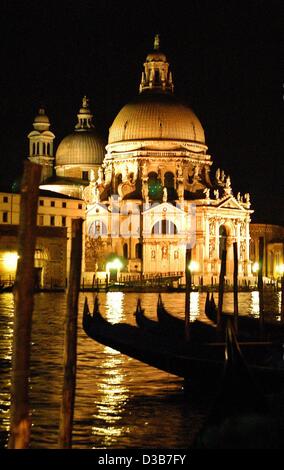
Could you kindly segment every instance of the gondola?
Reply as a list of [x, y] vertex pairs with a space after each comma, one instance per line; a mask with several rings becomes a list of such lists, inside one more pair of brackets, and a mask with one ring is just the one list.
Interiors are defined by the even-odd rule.
[[207, 292], [205, 306], [205, 313], [208, 319], [214, 323], [216, 323], [217, 315], [216, 305], [215, 302], [213, 292], [211, 294], [211, 299], [209, 292]]
[[142, 300], [138, 299], [136, 309], [134, 314], [137, 326], [143, 329], [151, 332], [157, 334], [164, 334], [164, 330], [158, 322], [151, 319], [146, 316], [145, 313], [144, 309], [142, 308], [141, 301]]
[[[247, 315], [238, 315], [238, 325], [239, 335], [242, 337], [254, 337], [259, 336], [260, 328], [260, 320], [257, 318], [251, 317]], [[263, 326], [263, 335], [268, 338], [272, 338], [277, 339], [284, 340], [284, 324], [264, 317]], [[217, 321], [217, 307], [214, 300], [213, 292], [209, 301], [209, 292], [207, 295], [205, 306], [205, 313], [207, 317], [212, 323], [216, 325]], [[227, 318], [233, 317], [233, 313], [222, 312], [221, 319], [222, 324], [226, 323]]]
[[225, 367], [220, 389], [202, 428], [196, 437], [192, 448], [205, 449], [229, 449], [278, 448], [282, 447], [282, 437], [279, 437], [279, 424], [271, 415], [267, 398], [255, 380], [242, 353], [236, 337], [232, 319], [227, 318], [226, 330]]
[[90, 314], [87, 299], [85, 301], [83, 315], [83, 328], [88, 336], [98, 342], [121, 352], [133, 358], [164, 371], [180, 377], [197, 376], [202, 373], [214, 376], [219, 375], [222, 371], [223, 362], [221, 358], [217, 360], [212, 359], [208, 360], [204, 352], [204, 359], [200, 351], [198, 357], [192, 348], [185, 352], [182, 345], [178, 342], [171, 342], [167, 336], [158, 335], [152, 332], [124, 323], [112, 324], [105, 320], [100, 313], [97, 300], [95, 301], [93, 315]]
[[[121, 352], [133, 358], [164, 371], [185, 378], [189, 377], [203, 381], [213, 380], [218, 380], [222, 373], [224, 361], [224, 347], [222, 343], [192, 342], [187, 343], [183, 341], [172, 340], [166, 335], [162, 335], [125, 323], [111, 324], [101, 316], [97, 299], [94, 304], [94, 311], [92, 316], [90, 313], [87, 300], [85, 301], [83, 317], [83, 328], [88, 336], [98, 342]], [[250, 361], [250, 367], [254, 372], [256, 376], [265, 381], [272, 386], [283, 384], [284, 374], [284, 369], [278, 368], [275, 363], [265, 366], [266, 356], [258, 362]], [[280, 358], [278, 350], [277, 360]]]
[[[138, 299], [135, 314], [136, 323], [139, 327], [154, 333], [170, 337], [172, 342], [173, 338], [178, 341], [185, 341], [185, 324], [184, 320], [178, 318], [168, 313], [163, 304], [160, 297], [159, 298], [157, 308], [158, 321], [152, 320], [146, 316], [144, 310], [142, 308], [140, 299]], [[216, 329], [214, 325], [210, 325], [198, 320], [194, 320], [190, 325], [191, 341], [213, 341], [216, 337], [215, 333]]]
[[3, 283], [1, 284], [0, 285], [0, 293], [5, 293], [12, 292], [14, 287], [14, 285], [12, 284], [6, 285]]

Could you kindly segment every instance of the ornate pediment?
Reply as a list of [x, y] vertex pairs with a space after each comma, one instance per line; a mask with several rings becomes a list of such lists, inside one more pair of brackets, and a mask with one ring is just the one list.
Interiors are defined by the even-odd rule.
[[106, 215], [109, 213], [107, 208], [104, 204], [98, 203], [94, 203], [87, 206], [87, 217], [98, 216], [99, 214], [102, 215]]
[[160, 213], [165, 214], [169, 213], [170, 214], [178, 214], [176, 215], [184, 214], [184, 210], [167, 202], [162, 202], [164, 203], [157, 203], [149, 204], [149, 207], [144, 207], [144, 209], [143, 214], [147, 214], [147, 215]]
[[223, 208], [236, 209], [244, 211], [245, 209], [241, 203], [237, 201], [237, 200], [235, 197], [231, 196], [225, 199], [221, 199], [219, 204], [216, 206], [219, 208]]

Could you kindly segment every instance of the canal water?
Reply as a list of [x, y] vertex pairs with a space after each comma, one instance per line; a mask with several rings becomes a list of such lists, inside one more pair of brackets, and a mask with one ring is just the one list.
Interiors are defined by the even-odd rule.
[[[183, 389], [183, 380], [174, 376], [163, 372], [123, 355], [88, 338], [82, 328], [82, 313], [85, 294], [81, 293], [79, 301], [78, 355], [76, 400], [73, 435], [73, 447], [85, 449], [148, 448], [188, 448], [202, 425], [215, 393], [213, 390], [195, 390], [193, 394], [185, 395]], [[32, 412], [32, 424], [31, 447], [50, 449], [57, 447], [59, 410], [61, 401], [63, 340], [66, 297], [65, 293], [37, 293], [35, 297], [32, 337], [30, 405]], [[6, 447], [8, 438], [10, 395], [10, 377], [13, 325], [13, 294], [0, 294], [0, 447]], [[106, 318], [113, 323], [122, 321], [135, 324], [133, 312], [139, 295], [147, 315], [154, 319], [156, 310], [157, 294], [149, 293], [140, 294], [116, 292], [99, 293], [101, 311]], [[241, 314], [258, 315], [258, 292], [239, 293], [239, 309]], [[184, 310], [184, 293], [163, 293], [162, 297], [167, 308], [181, 318]], [[191, 317], [204, 319], [205, 294], [194, 292], [191, 296]], [[266, 309], [278, 315], [280, 308], [280, 294], [270, 292], [265, 299]], [[233, 294], [226, 292], [224, 300], [224, 310], [228, 311], [233, 309]], [[93, 294], [88, 293], [89, 304], [93, 304]]]

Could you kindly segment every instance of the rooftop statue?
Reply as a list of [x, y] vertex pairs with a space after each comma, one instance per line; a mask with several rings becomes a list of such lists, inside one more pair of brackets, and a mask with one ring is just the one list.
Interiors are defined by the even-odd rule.
[[205, 195], [206, 199], [209, 199], [210, 197], [210, 188], [205, 188], [203, 192]]
[[82, 104], [83, 108], [88, 108], [89, 106], [89, 100], [86, 95], [83, 97]]
[[163, 202], [167, 202], [168, 196], [167, 189], [165, 186], [163, 189]]

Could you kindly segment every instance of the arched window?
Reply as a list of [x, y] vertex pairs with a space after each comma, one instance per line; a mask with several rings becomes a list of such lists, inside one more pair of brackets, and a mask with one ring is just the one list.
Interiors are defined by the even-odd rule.
[[219, 257], [221, 260], [222, 256], [222, 251], [226, 249], [227, 241], [227, 231], [224, 225], [221, 225], [219, 228]]
[[160, 81], [159, 71], [157, 70], [155, 70], [154, 78], [155, 84], [158, 84]]
[[138, 259], [142, 259], [142, 245], [141, 243], [137, 243], [135, 247], [135, 257]]
[[168, 188], [166, 189], [174, 188], [174, 174], [171, 172], [166, 172], [164, 176], [164, 185]]
[[160, 179], [158, 179], [158, 175], [154, 172], [150, 172], [148, 176], [148, 181], [149, 195], [150, 199], [155, 200], [160, 200], [162, 199], [163, 189]]
[[171, 172], [166, 172], [164, 176], [164, 186], [167, 188], [168, 200], [173, 200], [177, 198], [177, 197], [174, 185], [174, 174]]
[[104, 222], [99, 220], [94, 221], [96, 222], [91, 223], [91, 224], [89, 228], [88, 235], [91, 237], [95, 237], [95, 238], [102, 235], [107, 235], [107, 228]]
[[128, 245], [129, 244], [125, 243], [123, 245], [123, 255], [125, 259], [128, 259]]
[[175, 224], [171, 221], [164, 219], [155, 223], [152, 229], [152, 234], [159, 235], [173, 235], [177, 234], [177, 228]]

